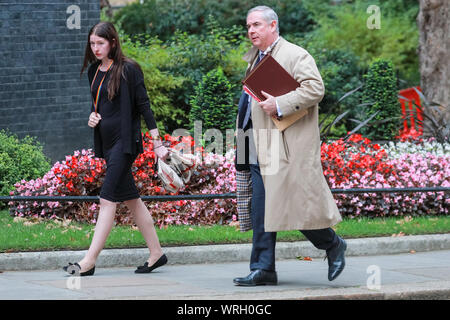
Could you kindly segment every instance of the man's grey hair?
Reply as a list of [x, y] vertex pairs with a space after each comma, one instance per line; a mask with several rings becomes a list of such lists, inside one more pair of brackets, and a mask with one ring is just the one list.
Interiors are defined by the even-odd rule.
[[276, 32], [279, 33], [279, 24], [278, 17], [275, 11], [271, 8], [267, 6], [256, 6], [248, 11], [247, 16], [247, 18], [249, 14], [256, 11], [260, 11], [261, 12], [264, 19], [265, 20], [269, 23], [274, 20], [276, 21]]

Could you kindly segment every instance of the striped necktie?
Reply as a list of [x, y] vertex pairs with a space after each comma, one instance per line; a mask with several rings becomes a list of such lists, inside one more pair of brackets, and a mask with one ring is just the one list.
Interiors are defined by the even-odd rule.
[[[243, 128], [245, 128], [251, 117], [251, 100], [250, 95], [249, 97], [247, 93], [245, 93], [247, 96], [248, 101], [245, 116], [243, 122]], [[258, 57], [254, 65], [254, 67], [261, 61], [264, 55], [265, 54], [260, 51], [259, 52]]]

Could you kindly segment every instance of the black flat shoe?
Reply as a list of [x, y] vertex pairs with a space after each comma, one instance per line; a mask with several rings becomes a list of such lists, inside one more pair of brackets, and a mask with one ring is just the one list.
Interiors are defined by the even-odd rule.
[[168, 260], [165, 254], [163, 254], [153, 265], [149, 267], [147, 262], [142, 266], [138, 266], [136, 270], [135, 269], [135, 273], [149, 273], [155, 269], [162, 266], [166, 264]]
[[277, 273], [274, 271], [268, 271], [260, 269], [258, 269], [253, 271], [246, 277], [239, 278], [235, 278], [233, 281], [236, 285], [243, 286], [247, 286], [270, 285], [277, 285]]
[[77, 263], [71, 264], [73, 263], [69, 263], [68, 265], [63, 267], [63, 270], [67, 272], [72, 275], [79, 276], [90, 276], [94, 275], [95, 271], [95, 264], [91, 269], [84, 272], [80, 272], [81, 268], [81, 266]]

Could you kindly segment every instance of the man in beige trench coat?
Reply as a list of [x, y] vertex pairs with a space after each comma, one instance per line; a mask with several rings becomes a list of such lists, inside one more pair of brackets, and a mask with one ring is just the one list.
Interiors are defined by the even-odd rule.
[[[287, 230], [300, 230], [315, 247], [326, 250], [329, 268], [327, 277], [331, 282], [341, 273], [345, 265], [346, 242], [336, 234], [331, 227], [342, 220], [339, 212], [323, 174], [320, 157], [320, 138], [318, 124], [318, 105], [324, 94], [324, 84], [312, 56], [304, 49], [287, 41], [279, 36], [277, 15], [270, 7], [259, 6], [249, 10], [247, 17], [248, 36], [254, 47], [243, 57], [248, 63], [247, 73], [257, 64], [264, 54], [269, 54], [300, 83], [300, 87], [284, 95], [275, 97], [263, 92], [267, 99], [259, 103], [245, 93], [241, 95], [237, 120], [238, 128], [236, 166], [236, 170], [250, 170], [252, 184], [251, 217], [253, 237], [250, 265], [251, 272], [248, 276], [234, 279], [236, 285], [249, 286], [269, 284], [277, 284], [277, 275], [275, 269], [275, 253], [276, 231]], [[286, 117], [296, 112], [305, 112], [305, 115], [283, 131], [278, 130], [271, 118], [273, 116]]]

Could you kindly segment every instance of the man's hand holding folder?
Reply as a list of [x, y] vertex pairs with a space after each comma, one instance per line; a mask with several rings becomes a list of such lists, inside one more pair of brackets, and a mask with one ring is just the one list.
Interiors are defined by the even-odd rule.
[[264, 112], [270, 116], [275, 117], [273, 118], [279, 119], [278, 114], [276, 102], [276, 98], [273, 96], [264, 91], [260, 91], [264, 96], [266, 98], [265, 100], [260, 102], [260, 105]]
[[[243, 81], [243, 89], [254, 99], [260, 103], [265, 112], [272, 116], [274, 123], [280, 131], [284, 130], [303, 116], [307, 114], [307, 110], [301, 110], [286, 117], [278, 118], [277, 114], [275, 98], [297, 89], [301, 85], [271, 56], [267, 54], [261, 61]], [[272, 109], [275, 104], [275, 110]]]

